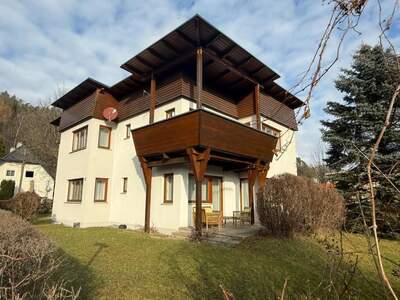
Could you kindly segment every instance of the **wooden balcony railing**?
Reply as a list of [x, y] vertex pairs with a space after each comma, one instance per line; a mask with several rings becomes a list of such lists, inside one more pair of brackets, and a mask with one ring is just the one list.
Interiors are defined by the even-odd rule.
[[166, 153], [166, 154], [181, 151], [193, 147], [208, 147], [212, 150], [243, 157], [258, 159], [267, 162], [271, 162], [273, 155], [273, 150], [276, 148], [277, 138], [271, 135], [237, 122], [204, 110], [195, 110], [190, 112], [168, 119], [132, 130], [132, 135], [136, 150], [137, 155], [143, 157], [149, 157]]

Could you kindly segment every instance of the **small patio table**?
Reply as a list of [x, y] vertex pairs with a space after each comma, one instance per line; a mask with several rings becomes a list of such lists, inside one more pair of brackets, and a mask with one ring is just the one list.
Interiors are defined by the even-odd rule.
[[228, 221], [231, 222], [232, 222], [233, 226], [236, 227], [238, 223], [239, 219], [239, 217], [235, 214], [236, 212], [234, 211], [232, 216], [225, 216], [223, 217], [224, 221], [224, 226], [226, 225]]

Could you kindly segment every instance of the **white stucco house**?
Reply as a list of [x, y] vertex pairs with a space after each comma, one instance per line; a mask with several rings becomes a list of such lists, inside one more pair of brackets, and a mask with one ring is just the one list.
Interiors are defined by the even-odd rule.
[[61, 131], [53, 208], [53, 217], [56, 222], [79, 227], [125, 225], [129, 228], [144, 228], [148, 232], [151, 226], [162, 232], [169, 232], [195, 225], [198, 230], [201, 225], [201, 208], [205, 207], [223, 217], [231, 217], [234, 211], [251, 211], [251, 223], [257, 222], [254, 195], [258, 187], [262, 188], [266, 178], [281, 173], [296, 173], [296, 137], [297, 125], [294, 111], [304, 103], [274, 82], [280, 76], [202, 18], [197, 15], [126, 62], [121, 67], [131, 73], [124, 79], [111, 87], [88, 78], [52, 104], [64, 110], [61, 117], [53, 122]]
[[7, 153], [4, 157], [0, 158], [0, 182], [3, 180], [11, 180], [15, 182], [14, 194], [28, 191], [34, 192], [43, 198], [53, 199], [54, 180], [51, 176], [27, 147], [19, 143], [16, 148], [11, 148], [9, 153]]

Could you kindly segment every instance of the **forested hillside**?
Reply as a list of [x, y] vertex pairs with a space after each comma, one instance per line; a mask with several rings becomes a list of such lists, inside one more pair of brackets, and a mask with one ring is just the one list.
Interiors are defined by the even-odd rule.
[[7, 153], [11, 147], [15, 147], [17, 143], [21, 142], [29, 148], [37, 157], [52, 176], [55, 176], [59, 139], [58, 129], [49, 123], [60, 115], [60, 110], [50, 106], [50, 102], [34, 106], [16, 97], [9, 95], [6, 91], [0, 93], [0, 157]]

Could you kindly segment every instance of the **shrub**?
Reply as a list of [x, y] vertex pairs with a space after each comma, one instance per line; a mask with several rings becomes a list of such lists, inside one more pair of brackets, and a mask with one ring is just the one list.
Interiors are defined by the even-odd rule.
[[8, 206], [11, 211], [20, 216], [24, 219], [29, 220], [37, 213], [40, 206], [40, 198], [36, 193], [32, 192], [25, 192], [17, 194], [9, 203]]
[[61, 275], [57, 273], [62, 261], [62, 257], [56, 246], [27, 222], [17, 216], [10, 214], [4, 214], [0, 219], [0, 299], [76, 299], [77, 295], [65, 288], [64, 282], [56, 279]]
[[0, 200], [6, 200], [11, 198], [14, 196], [15, 182], [12, 180], [2, 180], [0, 186]]
[[46, 198], [42, 198], [40, 204], [40, 206], [38, 212], [40, 214], [50, 214], [52, 211], [52, 207], [53, 201], [50, 199]]
[[258, 194], [257, 203], [257, 208], [260, 222], [272, 235], [289, 237], [296, 232], [303, 233], [314, 233], [320, 231], [330, 231], [340, 228], [344, 220], [344, 201], [342, 196], [333, 188], [324, 188], [310, 179], [287, 174], [285, 174], [268, 179], [264, 191]]

